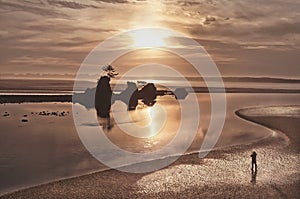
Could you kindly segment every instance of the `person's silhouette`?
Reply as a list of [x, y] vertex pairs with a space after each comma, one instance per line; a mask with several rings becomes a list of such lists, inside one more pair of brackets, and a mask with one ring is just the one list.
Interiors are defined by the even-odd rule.
[[257, 155], [255, 151], [253, 151], [252, 155], [251, 153], [252, 163], [252, 167], [251, 168], [253, 173], [254, 165], [255, 167], [255, 171], [257, 171], [257, 166], [256, 157]]

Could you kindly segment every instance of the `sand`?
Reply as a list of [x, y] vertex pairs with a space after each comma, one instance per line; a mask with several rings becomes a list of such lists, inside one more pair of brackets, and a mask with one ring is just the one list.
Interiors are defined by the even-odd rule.
[[[267, 138], [251, 144], [225, 148], [221, 150], [215, 150], [203, 159], [199, 159], [197, 154], [186, 155], [181, 157], [174, 163], [168, 167], [154, 172], [143, 174], [137, 174], [125, 173], [114, 170], [110, 170], [91, 174], [41, 185], [2, 196], [1, 198], [176, 198], [290, 198], [298, 198], [300, 194], [299, 152], [298, 148], [300, 116], [294, 115], [280, 115], [266, 113], [262, 116], [253, 114], [247, 115], [247, 111], [243, 111], [238, 114], [248, 120], [267, 126], [272, 129], [272, 134]], [[258, 155], [258, 170], [256, 176], [251, 173], [250, 166], [250, 155], [254, 149]], [[286, 106], [281, 108], [285, 110]]]

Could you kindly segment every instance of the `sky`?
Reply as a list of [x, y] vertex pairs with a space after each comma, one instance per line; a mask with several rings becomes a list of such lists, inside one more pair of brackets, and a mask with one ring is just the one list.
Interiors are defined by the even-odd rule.
[[[300, 1], [290, 0], [266, 0], [262, 1], [252, 0], [204, 0], [194, 1], [158, 0], [32, 0], [0, 0], [0, 74], [3, 78], [7, 75], [28, 73], [39, 74], [63, 74], [74, 75], [89, 52], [104, 40], [124, 31], [146, 27], [158, 27], [171, 29], [186, 34], [204, 47], [215, 62], [222, 76], [259, 76], [293, 78], [300, 78]], [[130, 57], [126, 63], [130, 64]], [[157, 62], [160, 55], [155, 58]], [[167, 63], [172, 65], [172, 61]]]

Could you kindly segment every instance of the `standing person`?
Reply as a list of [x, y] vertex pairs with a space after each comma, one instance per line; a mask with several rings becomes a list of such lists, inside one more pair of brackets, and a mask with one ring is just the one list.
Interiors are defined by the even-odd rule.
[[256, 158], [257, 155], [255, 151], [253, 151], [252, 155], [251, 153], [252, 163], [252, 168], [251, 166], [253, 172], [253, 170], [255, 165], [255, 171], [257, 171], [257, 167]]

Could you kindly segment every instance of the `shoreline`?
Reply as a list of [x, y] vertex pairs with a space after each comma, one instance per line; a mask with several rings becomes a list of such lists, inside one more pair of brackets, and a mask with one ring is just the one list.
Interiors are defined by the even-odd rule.
[[[177, 155], [175, 154], [171, 156], [165, 157], [158, 159], [150, 160], [146, 162], [140, 162], [132, 164], [127, 165], [123, 165], [117, 168], [109, 168], [97, 169], [92, 171], [88, 171], [87, 173], [76, 174], [72, 176], [59, 178], [48, 181], [38, 184], [26, 186], [22, 186], [19, 188], [14, 189], [5, 191], [4, 192], [0, 192], [0, 198], [3, 196], [13, 194], [13, 193], [25, 190], [30, 189], [41, 186], [44, 186], [49, 184], [61, 182], [61, 181], [74, 179], [82, 177], [100, 173], [105, 172], [114, 171], [118, 169], [119, 168], [124, 168], [133, 166], [137, 165], [137, 166], [149, 163], [150, 162], [165, 161], [169, 159], [171, 159], [175, 157], [179, 157], [178, 158], [175, 162], [170, 165], [178, 163], [176, 163], [180, 158], [181, 156], [192, 157], [197, 156], [197, 158], [200, 153], [204, 153], [207, 151], [198, 152], [200, 151], [191, 151], [182, 155]], [[267, 142], [271, 135], [271, 131], [270, 134], [263, 137], [255, 141], [253, 141], [249, 143], [242, 144], [232, 145], [217, 147], [208, 153], [213, 153], [218, 154], [225, 151], [229, 151], [233, 149], [247, 148], [253, 146], [262, 142]], [[137, 174], [139, 173], [134, 173]]]
[[[33, 93], [29, 95], [28, 94], [20, 93], [16, 93], [12, 95], [8, 94], [1, 94], [0, 92], [0, 104], [13, 103], [27, 103], [34, 102], [32, 103], [53, 102], [72, 102], [73, 100], [74, 95], [65, 93], [66, 94], [56, 93], [50, 93], [52, 94], [44, 93]], [[300, 89], [271, 89], [249, 88], [213, 88], [208, 89], [207, 87], [193, 87], [193, 93], [197, 93], [201, 94], [202, 93], [208, 93], [206, 94], [213, 93], [224, 93], [224, 89], [225, 89], [225, 93], [232, 94], [256, 94], [254, 93], [261, 94], [266, 94], [264, 93], [273, 94], [300, 94]], [[166, 90], [158, 90], [157, 92], [157, 96], [170, 95], [170, 91]], [[79, 95], [83, 95], [83, 93], [78, 93]], [[187, 91], [190, 92], [192, 91]]]
[[[235, 114], [241, 118], [251, 122], [265, 127], [271, 130], [275, 130], [279, 132], [282, 136], [287, 138], [289, 142], [287, 147], [291, 150], [296, 153], [300, 153], [300, 145], [299, 147], [300, 142], [300, 138], [299, 133], [295, 132], [296, 133], [285, 133], [290, 131], [289, 126], [293, 125], [288, 123], [296, 123], [297, 129], [300, 129], [300, 106], [298, 105], [289, 106], [291, 105], [284, 105], [286, 106], [281, 105], [281, 106], [258, 107], [254, 107], [244, 108], [236, 111]], [[296, 109], [296, 111], [290, 111], [290, 115], [286, 113], [285, 117], [280, 114], [275, 114], [267, 116], [261, 115], [261, 113], [256, 113], [255, 115], [255, 109], [260, 110], [267, 108], [275, 109], [278, 108], [287, 109], [291, 107], [292, 107]], [[249, 110], [254, 110], [254, 114], [253, 112], [252, 115], [248, 115], [242, 112], [248, 111]], [[277, 123], [276, 128], [274, 128], [273, 123]], [[282, 124], [282, 120], [285, 120], [284, 124]], [[270, 119], [274, 121], [270, 123]]]
[[[211, 159], [221, 161], [225, 159], [228, 154], [239, 154], [244, 152], [250, 150], [257, 148], [261, 150], [270, 150], [275, 153], [279, 152], [281, 148], [285, 148], [284, 153], [296, 153], [291, 148], [295, 147], [292, 139], [290, 145], [285, 146], [284, 141], [280, 135], [280, 132], [276, 132], [274, 137], [269, 137], [260, 141], [250, 144], [244, 145], [240, 145], [232, 147], [227, 147], [223, 149], [215, 150], [209, 153], [203, 160], [196, 157], [198, 153], [194, 154], [188, 154], [181, 157], [176, 161], [168, 167], [157, 171], [158, 173], [179, 166], [179, 167], [186, 164], [191, 165], [201, 165], [200, 167], [204, 166], [206, 161]], [[80, 183], [84, 179], [94, 178], [95, 176], [99, 177], [104, 180], [102, 176], [111, 175], [117, 177], [122, 177], [126, 176], [134, 179], [139, 178], [143, 178], [143, 176], [147, 176], [149, 174], [132, 174], [124, 173], [117, 171], [113, 169], [109, 169], [105, 171], [93, 172], [89, 174], [77, 176], [72, 178], [68, 178], [63, 180], [56, 181], [19, 190], [2, 195], [1, 198], [4, 198], [12, 196], [12, 198], [16, 198], [24, 194], [36, 194], [41, 191], [49, 189], [54, 186], [59, 190], [61, 188], [55, 185], [62, 185], [63, 187], [67, 187], [74, 183]], [[290, 193], [299, 194], [294, 190], [295, 186], [299, 185], [299, 179], [296, 179], [296, 182], [292, 183], [292, 192]], [[291, 129], [287, 132], [281, 132], [290, 138], [294, 135], [293, 131]], [[262, 125], [267, 128], [271, 128], [261, 124], [264, 122], [258, 123], [256, 117], [256, 122], [247, 118], [242, 117], [242, 118], [260, 125]], [[55, 192], [50, 191], [48, 196], [56, 197]], [[290, 120], [290, 118], [283, 117], [281, 120]], [[147, 196], [151, 196], [152, 192], [150, 195], [147, 193], [141, 193]], [[155, 192], [154, 196], [163, 196]], [[149, 175], [153, 174], [157, 173], [152, 171]], [[84, 190], [81, 190], [81, 193], [85, 193]], [[134, 188], [133, 193], [137, 192]], [[265, 119], [269, 118], [265, 115]], [[281, 146], [277, 145], [281, 142]], [[174, 196], [172, 191], [171, 196]], [[127, 184], [126, 180], [124, 183]], [[109, 195], [104, 195], [109, 197]], [[295, 119], [299, 120], [298, 118]]]

